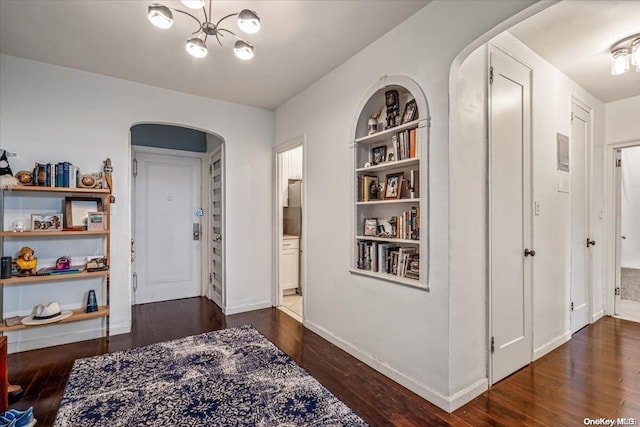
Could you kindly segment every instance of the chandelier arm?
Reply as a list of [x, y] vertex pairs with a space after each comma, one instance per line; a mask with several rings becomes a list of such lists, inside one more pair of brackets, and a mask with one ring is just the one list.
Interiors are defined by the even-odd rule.
[[239, 38], [235, 33], [229, 30], [222, 28], [218, 28], [217, 31], [219, 32], [223, 31], [229, 33], [233, 36], [237, 38]]
[[218, 27], [222, 21], [233, 16], [237, 16], [238, 14], [239, 13], [234, 13], [223, 17], [216, 23], [216, 27]]
[[217, 40], [221, 47], [223, 46], [220, 39], [219, 34], [220, 36], [219, 32], [220, 31], [216, 32], [215, 36]]
[[[181, 9], [170, 8], [170, 10], [184, 14], [193, 18], [198, 24], [200, 28], [202, 25], [202, 23], [198, 18], [191, 14], [187, 12], [180, 10]], [[195, 34], [194, 32], [193, 34]]]

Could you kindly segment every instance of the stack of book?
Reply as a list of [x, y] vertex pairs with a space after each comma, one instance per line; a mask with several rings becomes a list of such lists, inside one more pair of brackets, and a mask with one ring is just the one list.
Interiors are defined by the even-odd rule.
[[419, 279], [419, 255], [416, 247], [403, 247], [387, 243], [383, 243], [372, 241], [358, 241], [358, 255], [356, 268], [369, 271], [389, 274], [402, 277], [407, 277], [415, 279]]
[[393, 216], [389, 222], [392, 228], [392, 236], [396, 238], [414, 240], [419, 240], [420, 236], [419, 229], [420, 231], [420, 224], [419, 207], [414, 206], [408, 211], [403, 212], [401, 215]]
[[39, 186], [77, 188], [77, 178], [79, 174], [79, 168], [76, 166], [68, 162], [60, 162], [56, 164], [49, 163], [45, 164], [36, 163], [34, 170], [34, 178], [33, 185]]
[[412, 158], [419, 156], [420, 150], [420, 145], [419, 134], [415, 128], [396, 133], [392, 137], [392, 148], [395, 160], [402, 160]]

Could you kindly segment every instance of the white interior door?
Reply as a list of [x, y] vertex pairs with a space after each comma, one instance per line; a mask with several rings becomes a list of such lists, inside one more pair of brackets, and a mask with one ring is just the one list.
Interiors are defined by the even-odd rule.
[[532, 258], [529, 252], [532, 248], [530, 122], [530, 69], [498, 50], [491, 47], [490, 56], [489, 122], [490, 136], [490, 214], [490, 283], [491, 355], [491, 376], [494, 383], [528, 364], [532, 356], [531, 305]]
[[589, 238], [589, 224], [588, 179], [587, 156], [590, 138], [590, 113], [572, 101], [572, 128], [570, 141], [571, 207], [571, 283], [570, 287], [571, 299], [571, 306], [570, 327], [573, 334], [589, 323], [590, 313], [589, 305], [590, 273], [590, 248], [595, 241]]
[[[134, 199], [136, 254], [134, 272], [138, 279], [134, 281], [135, 300], [137, 304], [198, 296], [201, 295], [201, 244], [199, 238], [199, 231], [194, 228], [195, 223], [199, 228], [200, 218], [194, 212], [200, 208], [201, 174], [201, 160], [197, 158], [182, 157], [143, 153], [135, 153], [136, 170]], [[198, 235], [196, 240], [195, 231]]]
[[209, 159], [210, 181], [210, 196], [209, 219], [210, 236], [209, 253], [209, 281], [211, 288], [211, 299], [222, 308], [224, 305], [224, 264], [223, 251], [224, 247], [223, 240], [223, 216], [224, 212], [223, 205], [224, 195], [223, 176], [223, 147], [213, 152]]

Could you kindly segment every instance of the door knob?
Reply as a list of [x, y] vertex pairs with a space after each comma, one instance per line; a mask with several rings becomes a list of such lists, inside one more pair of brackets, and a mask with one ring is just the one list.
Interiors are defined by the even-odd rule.
[[586, 245], [588, 249], [591, 246], [595, 246], [596, 242], [594, 240], [590, 240], [588, 237], [586, 240]]
[[524, 249], [524, 255], [525, 257], [530, 256], [535, 256], [535, 250]]
[[626, 239], [626, 237], [627, 236], [623, 235], [622, 234], [621, 239]]

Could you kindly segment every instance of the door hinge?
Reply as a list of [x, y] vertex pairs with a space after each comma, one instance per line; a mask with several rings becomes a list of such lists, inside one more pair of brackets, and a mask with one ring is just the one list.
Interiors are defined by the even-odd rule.
[[138, 171], [138, 164], [137, 159], [134, 159], [133, 162], [133, 176], [134, 178], [137, 177]]
[[210, 273], [209, 276], [209, 282], [211, 285], [212, 281], [212, 273]]
[[209, 174], [212, 175], [212, 164], [210, 164], [209, 167]]
[[138, 286], [137, 282], [137, 273], [134, 272], [133, 275], [133, 290], [134, 292], [137, 291]]
[[491, 337], [491, 353], [494, 353], [495, 351], [495, 338], [493, 337]]
[[621, 289], [620, 287], [616, 287], [614, 293], [616, 296], [620, 296], [621, 294]]
[[570, 120], [573, 121], [574, 119], [574, 114], [572, 111], [570, 115]]
[[622, 159], [616, 159], [616, 167], [619, 167], [617, 168], [621, 167]]
[[571, 311], [574, 311], [574, 302], [571, 302], [570, 307]]
[[492, 84], [493, 82], [493, 78], [494, 80], [493, 74], [494, 70], [492, 66], [489, 69], [489, 84]]

